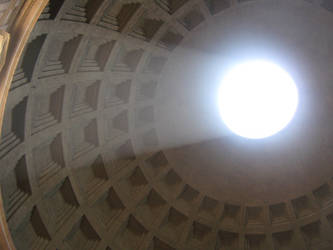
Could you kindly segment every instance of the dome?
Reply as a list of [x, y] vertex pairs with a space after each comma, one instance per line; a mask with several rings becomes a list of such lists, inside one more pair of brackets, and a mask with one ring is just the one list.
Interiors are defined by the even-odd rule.
[[[333, 56], [333, 3], [329, 0], [61, 0], [39, 1], [8, 0], [0, 2], [1, 18], [0, 90], [1, 116], [0, 156], [1, 214], [0, 249], [54, 249], [69, 250], [86, 249], [115, 250], [333, 250], [333, 218], [333, 130], [330, 122], [333, 112], [332, 60]], [[216, 99], [223, 76], [235, 65], [248, 60], [267, 60], [275, 63], [288, 72], [297, 85], [299, 101], [294, 117], [286, 127], [273, 136], [258, 140], [242, 138], [231, 132], [221, 119]]]

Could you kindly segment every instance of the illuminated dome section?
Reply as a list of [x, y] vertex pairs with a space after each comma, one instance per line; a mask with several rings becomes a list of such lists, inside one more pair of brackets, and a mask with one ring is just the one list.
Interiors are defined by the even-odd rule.
[[240, 136], [253, 139], [259, 139], [271, 136], [277, 133], [287, 126], [292, 119], [296, 111], [298, 104], [298, 90], [292, 78], [287, 72], [277, 65], [267, 61], [257, 60], [255, 61], [249, 61], [235, 66], [225, 75], [220, 86], [218, 99], [220, 114], [225, 124], [231, 131]]

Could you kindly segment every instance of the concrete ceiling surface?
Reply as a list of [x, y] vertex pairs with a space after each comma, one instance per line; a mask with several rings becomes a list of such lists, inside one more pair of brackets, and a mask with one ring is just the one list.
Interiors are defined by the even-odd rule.
[[[329, 0], [107, 0], [54, 0], [49, 3], [38, 20], [14, 75], [7, 103], [0, 144], [0, 179], [7, 221], [17, 249], [38, 249], [169, 250], [173, 249], [250, 250], [333, 250], [333, 218], [332, 117], [333, 3]], [[281, 64], [293, 77], [299, 88], [300, 102], [296, 116], [287, 128], [273, 137], [258, 141], [242, 139], [230, 133], [220, 120], [216, 104], [216, 92], [223, 73], [240, 60], [246, 60], [256, 57], [265, 58]]]

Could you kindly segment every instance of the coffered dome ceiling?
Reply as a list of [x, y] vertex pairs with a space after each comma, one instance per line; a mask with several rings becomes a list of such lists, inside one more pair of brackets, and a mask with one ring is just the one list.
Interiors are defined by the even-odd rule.
[[[333, 132], [331, 125], [333, 106], [333, 45], [333, 3], [329, 0], [105, 0], [54, 0], [49, 3], [37, 22], [15, 72], [8, 98], [0, 143], [0, 168], [2, 192], [7, 221], [17, 249], [129, 249], [168, 250], [172, 249], [277, 250], [333, 250], [333, 150]], [[253, 57], [268, 58], [279, 63], [289, 71], [297, 83], [300, 94], [300, 105], [294, 120], [284, 131], [268, 139], [257, 141], [241, 139], [230, 133], [220, 120], [216, 106], [216, 91], [223, 72], [236, 61]]]

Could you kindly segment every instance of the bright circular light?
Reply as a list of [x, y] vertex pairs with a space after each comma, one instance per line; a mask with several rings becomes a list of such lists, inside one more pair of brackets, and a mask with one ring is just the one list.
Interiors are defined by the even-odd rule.
[[222, 81], [219, 91], [219, 108], [222, 119], [229, 129], [240, 136], [253, 139], [258, 139], [268, 137], [282, 130], [292, 119], [296, 111], [298, 104], [298, 90], [291, 76], [284, 70], [280, 67], [270, 62], [258, 60], [256, 61], [251, 61], [240, 64], [231, 69], [225, 76]]

